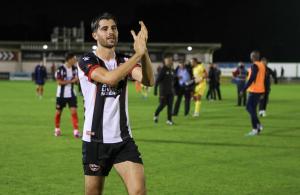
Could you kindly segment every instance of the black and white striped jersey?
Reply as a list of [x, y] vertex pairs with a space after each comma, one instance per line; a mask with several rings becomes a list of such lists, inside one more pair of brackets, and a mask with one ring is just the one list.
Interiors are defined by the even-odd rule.
[[102, 67], [110, 71], [116, 68], [129, 59], [127, 57], [120, 54], [116, 54], [114, 59], [107, 61], [101, 59], [91, 52], [82, 56], [79, 62], [78, 73], [82, 91], [84, 98], [85, 118], [83, 130], [83, 135], [82, 139], [87, 142], [113, 143], [117, 143], [132, 137], [131, 130], [129, 123], [128, 109], [127, 80], [127, 76], [117, 84], [119, 85], [113, 87], [103, 83], [96, 82], [91, 79], [91, 73], [98, 67]]
[[[57, 69], [57, 70], [55, 74], [56, 79], [62, 80], [64, 81], [68, 80], [72, 80], [74, 78], [78, 75], [78, 71], [76, 67], [74, 66], [73, 66], [69, 68], [64, 64]], [[60, 85], [58, 85], [57, 88], [56, 97], [67, 98], [75, 97], [76, 95], [76, 93], [74, 89], [74, 83], [70, 83], [72, 84]]]

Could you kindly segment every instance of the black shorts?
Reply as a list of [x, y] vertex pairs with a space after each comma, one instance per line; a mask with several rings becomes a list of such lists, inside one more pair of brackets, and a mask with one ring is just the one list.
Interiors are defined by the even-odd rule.
[[41, 80], [37, 80], [35, 81], [36, 85], [44, 85], [45, 83], [46, 82]]
[[73, 107], [77, 108], [77, 99], [76, 97], [66, 98], [57, 97], [56, 100], [56, 109], [61, 110], [66, 106], [67, 103], [69, 107], [69, 108]]
[[143, 164], [140, 152], [139, 153], [138, 148], [133, 139], [129, 139], [119, 143], [106, 144], [94, 142], [87, 142], [83, 141], [82, 149], [83, 159], [83, 169], [85, 175], [96, 176], [108, 176], [109, 173], [113, 165], [119, 163], [127, 161]]

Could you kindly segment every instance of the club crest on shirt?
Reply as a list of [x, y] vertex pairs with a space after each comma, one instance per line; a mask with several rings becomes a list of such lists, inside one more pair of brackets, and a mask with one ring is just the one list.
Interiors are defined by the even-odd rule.
[[87, 61], [91, 58], [89, 57], [84, 57], [82, 59], [85, 61]]

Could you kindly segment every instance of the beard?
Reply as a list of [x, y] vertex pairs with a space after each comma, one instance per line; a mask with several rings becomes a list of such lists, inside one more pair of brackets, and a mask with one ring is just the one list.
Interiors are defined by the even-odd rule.
[[115, 39], [100, 39], [100, 45], [103, 47], [111, 49], [112, 48], [116, 46], [118, 42], [117, 38], [113, 38]]

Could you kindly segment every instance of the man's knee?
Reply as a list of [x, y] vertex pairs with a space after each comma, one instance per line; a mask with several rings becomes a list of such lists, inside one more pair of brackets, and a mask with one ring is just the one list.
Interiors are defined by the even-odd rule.
[[77, 114], [77, 110], [76, 107], [71, 107], [70, 110], [71, 114]]
[[104, 178], [95, 176], [85, 176], [85, 195], [101, 195], [103, 190], [104, 182], [105, 181]]
[[133, 187], [129, 193], [129, 195], [146, 195], [146, 190], [145, 185], [140, 185], [142, 186], [135, 186], [134, 189]]
[[86, 188], [85, 191], [85, 195], [102, 195], [102, 191], [100, 189], [94, 188]]

